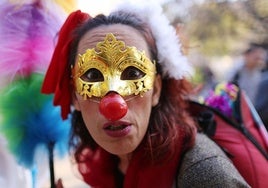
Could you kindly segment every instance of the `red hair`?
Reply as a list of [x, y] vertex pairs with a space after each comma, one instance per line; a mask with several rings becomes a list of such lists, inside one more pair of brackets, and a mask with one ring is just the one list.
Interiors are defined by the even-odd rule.
[[[150, 121], [149, 129], [146, 135], [146, 142], [150, 145], [149, 149], [152, 157], [156, 159], [160, 159], [164, 158], [167, 153], [171, 157], [176, 149], [178, 142], [179, 137], [183, 137], [181, 145], [182, 145], [182, 151], [186, 150], [193, 146], [195, 138], [196, 131], [196, 127], [194, 121], [189, 115], [187, 109], [188, 104], [187, 99], [191, 93], [192, 87], [190, 83], [185, 79], [178, 80], [172, 79], [162, 79], [162, 91], [159, 103], [156, 107], [153, 108], [151, 116]], [[179, 131], [176, 130], [179, 129]]]

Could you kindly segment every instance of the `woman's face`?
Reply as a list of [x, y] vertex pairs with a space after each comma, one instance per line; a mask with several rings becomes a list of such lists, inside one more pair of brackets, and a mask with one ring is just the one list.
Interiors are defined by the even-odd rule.
[[[126, 96], [123, 97], [126, 101], [128, 108], [126, 115], [119, 119], [111, 121], [100, 113], [99, 108], [101, 97], [90, 97], [86, 99], [77, 92], [75, 92], [73, 99], [73, 103], [76, 110], [81, 111], [84, 121], [89, 132], [98, 145], [99, 145], [107, 151], [116, 155], [122, 155], [131, 154], [141, 142], [146, 132], [148, 127], [151, 110], [153, 106], [157, 105], [160, 96], [161, 86], [161, 80], [160, 76], [156, 76], [153, 81], [152, 88], [142, 94], [142, 96], [138, 95]], [[140, 51], [144, 51], [146, 56], [150, 57], [148, 46], [142, 35], [135, 29], [129, 26], [118, 24], [115, 25], [103, 26], [98, 27], [86, 33], [82, 38], [78, 46], [78, 54], [85, 54], [86, 50], [95, 48], [96, 44], [104, 40], [108, 33], [112, 33], [116, 38], [116, 39], [124, 42], [127, 47], [135, 47]], [[76, 60], [77, 62], [78, 56]]]

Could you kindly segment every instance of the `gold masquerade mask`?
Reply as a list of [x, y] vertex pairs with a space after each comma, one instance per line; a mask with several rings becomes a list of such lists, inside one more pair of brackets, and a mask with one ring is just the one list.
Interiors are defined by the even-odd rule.
[[102, 42], [97, 43], [96, 47], [91, 49], [87, 49], [85, 53], [81, 55], [79, 54], [78, 60], [72, 69], [72, 75], [75, 89], [85, 100], [89, 97], [103, 97], [110, 91], [114, 91], [118, 93], [122, 96], [137, 95], [141, 95], [153, 87], [156, 71], [155, 63], [151, 62], [149, 58], [146, 57], [144, 52], [141, 52], [134, 47], [125, 46], [125, 42], [117, 40], [113, 34], [109, 33]]

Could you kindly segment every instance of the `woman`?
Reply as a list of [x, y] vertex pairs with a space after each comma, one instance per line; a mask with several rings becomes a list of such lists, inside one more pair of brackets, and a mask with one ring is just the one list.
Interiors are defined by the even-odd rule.
[[[86, 14], [79, 11], [72, 13], [68, 18], [60, 31], [59, 38], [52, 60], [44, 81], [43, 92], [55, 94], [54, 103], [61, 106], [63, 119], [67, 117], [73, 105], [72, 118], [73, 134], [71, 140], [71, 144], [78, 167], [84, 181], [93, 187], [176, 187], [203, 187], [247, 187], [247, 185], [234, 167], [218, 147], [203, 135], [197, 133], [195, 124], [187, 112], [187, 104], [186, 100], [190, 93], [190, 85], [186, 78], [190, 72], [190, 68], [185, 58], [181, 53], [175, 32], [162, 14], [160, 7], [137, 7], [133, 5], [119, 6], [119, 9], [108, 16], [100, 15], [93, 18]], [[195, 172], [199, 172], [201, 166], [204, 172], [196, 176]]]

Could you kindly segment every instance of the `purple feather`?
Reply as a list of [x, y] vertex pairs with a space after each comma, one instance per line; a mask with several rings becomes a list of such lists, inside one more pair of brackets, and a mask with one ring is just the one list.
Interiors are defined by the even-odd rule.
[[10, 3], [1, 4], [0, 9], [0, 18], [1, 16], [0, 25], [0, 55], [1, 59], [0, 66], [0, 70], [1, 74], [0, 79], [2, 83], [0, 85], [7, 84], [11, 82], [16, 76], [27, 76], [33, 72], [44, 73], [46, 70], [50, 61], [57, 37], [58, 32], [62, 23], [62, 18], [53, 11], [45, 8], [40, 1], [35, 2], [37, 3], [21, 5], [14, 5]]

